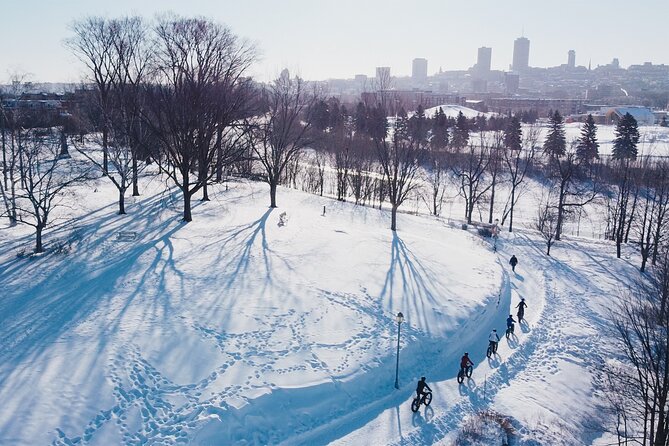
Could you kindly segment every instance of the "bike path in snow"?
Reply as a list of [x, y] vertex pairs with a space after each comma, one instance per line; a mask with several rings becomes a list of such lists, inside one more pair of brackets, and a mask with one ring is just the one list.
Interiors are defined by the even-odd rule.
[[[545, 291], [543, 274], [525, 272], [523, 263], [531, 264], [531, 258], [535, 257], [531, 247], [516, 247], [512, 240], [507, 243], [500, 243], [499, 262], [502, 268], [502, 278], [499, 295], [492, 297], [482, 312], [475, 314], [439, 349], [433, 352], [436, 359], [426, 357], [426, 365], [432, 363], [432, 367], [416, 371], [416, 375], [425, 374], [435, 396], [430, 407], [423, 407], [415, 414], [411, 412], [410, 406], [415, 393], [415, 382], [405, 383], [392, 397], [396, 403], [374, 414], [374, 405], [368, 406], [300, 436], [288, 440], [284, 444], [325, 444], [330, 443], [342, 445], [367, 444], [434, 444], [456, 430], [467, 415], [487, 406], [494, 397], [500, 385], [510, 375], [507, 366], [508, 358], [519, 355], [544, 309]], [[517, 325], [516, 338], [508, 342], [503, 336], [511, 306], [515, 307], [521, 296], [526, 298], [529, 307], [525, 314], [528, 321], [522, 328]], [[459, 386], [456, 380], [460, 359], [464, 351], [468, 351], [475, 364], [472, 378]], [[497, 329], [502, 338], [497, 355], [489, 360], [485, 356], [488, 335], [493, 328]], [[514, 253], [522, 260], [515, 273], [511, 272], [507, 259]]]

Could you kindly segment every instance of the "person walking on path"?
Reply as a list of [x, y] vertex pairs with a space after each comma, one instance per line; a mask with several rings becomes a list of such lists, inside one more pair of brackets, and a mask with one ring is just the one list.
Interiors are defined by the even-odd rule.
[[524, 309], [528, 306], [525, 302], [525, 298], [521, 298], [521, 300], [516, 307], [518, 310], [517, 314], [519, 322], [523, 320], [524, 318]]
[[512, 271], [515, 272], [515, 268], [518, 263], [518, 260], [516, 256], [514, 255], [513, 254], [509, 261], [509, 263], [512, 267]]

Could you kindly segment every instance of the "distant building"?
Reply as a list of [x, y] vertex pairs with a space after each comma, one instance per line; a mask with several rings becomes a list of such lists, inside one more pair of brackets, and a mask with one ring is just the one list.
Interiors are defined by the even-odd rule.
[[516, 73], [505, 72], [504, 75], [504, 82], [506, 91], [510, 94], [514, 94], [518, 92], [519, 88], [519, 75]]
[[580, 114], [583, 107], [583, 101], [579, 99], [554, 99], [532, 98], [521, 98], [513, 97], [511, 98], [493, 98], [489, 99], [487, 104], [490, 111], [503, 114], [534, 110], [542, 117], [546, 117], [551, 112], [558, 110], [563, 116]]
[[567, 66], [570, 68], [575, 68], [575, 56], [576, 58], [575, 50], [569, 50], [568, 55], [568, 59]]
[[514, 41], [513, 60], [512, 67], [513, 71], [521, 72], [526, 71], [529, 67], [529, 57], [530, 43], [529, 39], [523, 37], [519, 37]]
[[390, 88], [391, 75], [390, 74], [390, 67], [376, 67], [376, 79], [375, 77], [376, 85], [376, 89], [381, 90], [385, 90]]
[[627, 106], [623, 107], [604, 108], [602, 111], [606, 117], [606, 123], [611, 124], [615, 124], [628, 113], [633, 116], [639, 125], [654, 125], [656, 121], [656, 116], [648, 107]]
[[421, 85], [426, 83], [427, 79], [427, 66], [428, 62], [427, 59], [421, 58], [414, 58], [412, 64], [412, 80], [415, 85]]
[[456, 94], [438, 93], [430, 91], [406, 90], [383, 90], [385, 91], [367, 92], [363, 92], [361, 96], [363, 102], [367, 104], [385, 104], [390, 112], [395, 112], [402, 108], [409, 112], [417, 109], [420, 104], [426, 109], [444, 104], [450, 104], [463, 105], [465, 99]]
[[478, 54], [476, 67], [478, 72], [482, 74], [489, 73], [491, 69], [491, 60], [492, 48], [486, 47], [480, 47], [478, 50]]
[[366, 75], [362, 74], [358, 74], [354, 76], [354, 78], [355, 84], [359, 91], [365, 91], [368, 87], [368, 79]]

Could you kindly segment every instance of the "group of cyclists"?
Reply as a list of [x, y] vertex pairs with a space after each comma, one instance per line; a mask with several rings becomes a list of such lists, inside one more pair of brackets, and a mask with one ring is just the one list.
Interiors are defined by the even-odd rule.
[[[416, 411], [422, 402], [429, 405], [429, 402], [425, 402], [425, 397], [429, 395], [431, 398], [431, 388], [427, 385], [425, 377], [421, 377], [417, 385], [416, 391], [417, 395], [412, 406], [412, 410]], [[521, 301], [516, 305], [518, 321], [514, 320], [512, 313], [507, 319], [507, 327], [506, 334], [507, 340], [514, 332], [514, 325], [516, 322], [520, 323], [524, 318], [524, 312], [526, 307], [525, 298], [521, 298]], [[460, 377], [471, 376], [471, 369], [467, 375], [468, 369], [474, 367], [474, 365], [466, 351], [460, 360], [460, 371], [458, 375], [458, 381], [461, 383]], [[489, 344], [488, 350], [492, 355], [496, 354], [498, 345], [500, 338], [496, 329], [493, 329], [488, 338]], [[515, 266], [519, 263], [516, 256], [513, 254], [509, 261], [513, 272], [515, 272]]]
[[[514, 331], [514, 325], [516, 322], [520, 323], [524, 318], [524, 312], [527, 305], [524, 298], [521, 299], [517, 306], [516, 304], [518, 321], [514, 320], [513, 315], [510, 314], [507, 320], [507, 339]], [[416, 389], [417, 397], [415, 398], [419, 401], [427, 394], [426, 390], [431, 392], [431, 388], [427, 385], [425, 377], [421, 377]], [[474, 365], [469, 356], [468, 352], [465, 352], [460, 361], [460, 369], [459, 376], [465, 376], [468, 368], [474, 366]], [[489, 344], [489, 350], [494, 354], [496, 354], [498, 345], [500, 338], [496, 329], [493, 329], [488, 338]]]

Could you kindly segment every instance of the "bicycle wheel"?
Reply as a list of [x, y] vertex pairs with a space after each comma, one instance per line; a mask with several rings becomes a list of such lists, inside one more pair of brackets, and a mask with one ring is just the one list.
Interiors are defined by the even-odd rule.
[[424, 396], [423, 401], [426, 406], [429, 406], [432, 400], [432, 393], [430, 392]]
[[471, 377], [473, 372], [473, 368], [472, 366], [468, 366], [466, 372], [467, 379]]
[[492, 352], [492, 347], [490, 346], [488, 346], [486, 353], [487, 358], [491, 358], [493, 351]]
[[412, 402], [411, 409], [413, 413], [417, 412], [420, 406], [420, 401], [418, 398], [414, 398]]
[[460, 370], [457, 376], [457, 379], [458, 383], [462, 384], [464, 380], [464, 374], [462, 370]]

